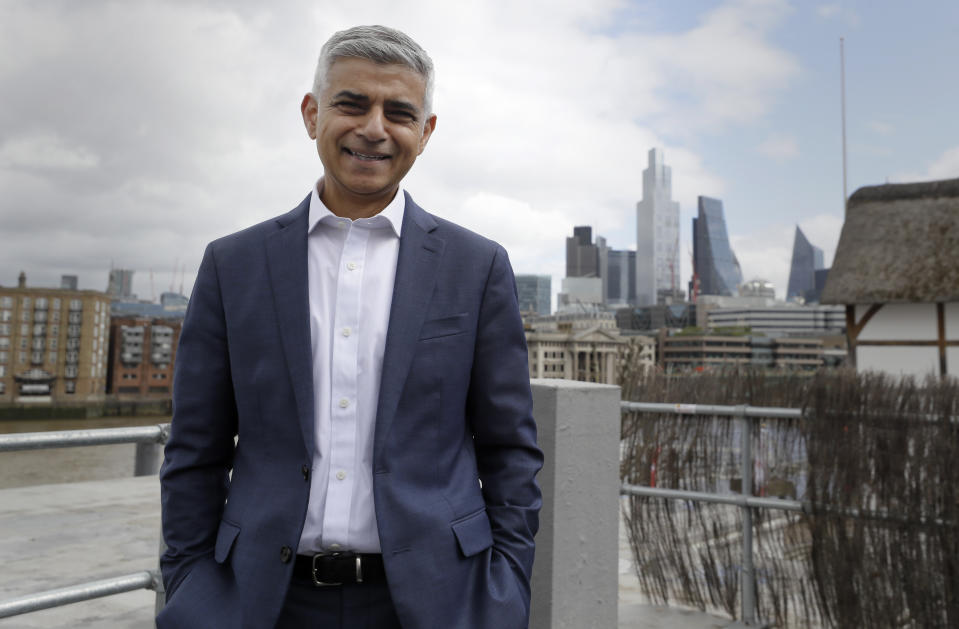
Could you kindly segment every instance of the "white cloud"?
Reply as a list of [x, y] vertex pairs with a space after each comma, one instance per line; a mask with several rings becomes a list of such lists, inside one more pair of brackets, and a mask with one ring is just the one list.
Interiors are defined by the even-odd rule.
[[756, 148], [762, 154], [779, 161], [787, 160], [799, 156], [799, 151], [798, 144], [795, 138], [791, 136], [781, 135], [773, 135], [768, 138]]
[[828, 19], [832, 18], [838, 15], [842, 11], [841, 7], [837, 4], [832, 4], [828, 5], [821, 5], [817, 7], [816, 11], [819, 16], [823, 18]]
[[894, 133], [896, 129], [893, 125], [883, 121], [878, 120], [874, 120], [868, 123], [868, 128], [877, 134], [884, 136], [888, 136]]
[[894, 182], [901, 183], [919, 181], [926, 181], [959, 178], [959, 145], [945, 151], [929, 164], [924, 172], [907, 172], [898, 174], [890, 180]]
[[81, 146], [71, 146], [63, 139], [49, 133], [41, 133], [33, 136], [23, 136], [10, 139], [0, 145], [0, 167], [25, 170], [55, 171], [66, 170], [84, 170], [96, 167], [99, 163], [99, 158], [93, 151]]

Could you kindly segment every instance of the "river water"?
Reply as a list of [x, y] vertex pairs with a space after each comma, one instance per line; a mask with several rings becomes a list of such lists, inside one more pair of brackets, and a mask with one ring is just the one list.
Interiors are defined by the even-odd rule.
[[[36, 485], [129, 477], [133, 475], [136, 445], [132, 444], [111, 445], [8, 452], [0, 452], [0, 489]], [[136, 416], [132, 417], [113, 417], [78, 419], [31, 419], [27, 420], [9, 419], [0, 420], [0, 433], [17, 433], [153, 425], [170, 422], [169, 416], [152, 417]]]

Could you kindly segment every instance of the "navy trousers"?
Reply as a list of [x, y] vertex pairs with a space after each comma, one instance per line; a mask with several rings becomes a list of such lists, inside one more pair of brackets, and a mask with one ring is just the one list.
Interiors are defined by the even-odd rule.
[[401, 629], [386, 583], [347, 584], [336, 586], [317, 587], [309, 580], [294, 575], [276, 629]]

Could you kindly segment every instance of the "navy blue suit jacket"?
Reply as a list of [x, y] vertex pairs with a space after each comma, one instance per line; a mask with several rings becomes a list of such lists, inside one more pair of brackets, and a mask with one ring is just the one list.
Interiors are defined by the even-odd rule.
[[[531, 572], [541, 496], [534, 478], [542, 463], [532, 412], [525, 339], [517, 305], [515, 283], [505, 250], [495, 243], [424, 211], [407, 195], [383, 365], [374, 436], [374, 496], [377, 522], [390, 591], [404, 629], [518, 629], [528, 624]], [[314, 443], [314, 410], [307, 274], [308, 197], [291, 212], [211, 243], [203, 258], [180, 337], [174, 383], [174, 416], [161, 477], [163, 532], [168, 548], [161, 561], [169, 601], [158, 618], [158, 627], [235, 627], [272, 629], [284, 601], [307, 508]]]

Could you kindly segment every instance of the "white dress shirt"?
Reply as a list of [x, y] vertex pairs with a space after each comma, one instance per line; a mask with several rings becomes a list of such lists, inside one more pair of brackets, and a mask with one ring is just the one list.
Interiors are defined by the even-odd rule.
[[315, 414], [315, 451], [312, 467], [310, 493], [306, 519], [298, 547], [299, 554], [336, 550], [350, 550], [369, 553], [381, 552], [373, 500], [372, 471], [374, 425], [405, 204], [405, 193], [400, 188], [391, 203], [375, 217], [354, 220], [335, 216], [321, 201], [318, 191], [322, 185], [322, 179], [313, 190], [309, 208], [308, 269]]

